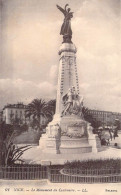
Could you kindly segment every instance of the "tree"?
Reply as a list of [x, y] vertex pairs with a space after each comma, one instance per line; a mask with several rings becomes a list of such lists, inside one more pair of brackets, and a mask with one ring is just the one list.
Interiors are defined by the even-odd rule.
[[88, 113], [89, 109], [87, 107], [83, 106], [82, 109], [82, 113], [84, 117], [84, 118], [88, 115], [90, 115]]
[[47, 102], [47, 109], [49, 110], [50, 114], [49, 116], [48, 114], [48, 119], [49, 123], [53, 118], [54, 113], [55, 115], [56, 102], [55, 98], [54, 100], [51, 100]]
[[48, 122], [48, 119], [52, 117], [52, 113], [54, 112], [54, 109], [52, 105], [54, 105], [54, 102], [52, 100], [48, 102], [44, 101], [46, 100], [40, 99], [35, 99], [29, 104], [28, 105], [26, 111], [26, 117], [32, 117], [33, 121], [36, 121], [36, 125], [37, 125], [39, 130], [41, 130], [42, 124], [41, 125], [42, 118], [46, 119]]
[[119, 131], [121, 127], [121, 123], [119, 119], [115, 119], [114, 126], [115, 126], [114, 133], [114, 138], [118, 136], [118, 129]]
[[7, 138], [7, 136], [12, 134], [14, 130], [13, 125], [9, 124], [7, 124], [3, 121], [0, 125], [0, 133], [3, 141], [4, 140]]
[[9, 135], [10, 136], [13, 132], [13, 128], [12, 125], [8, 124], [5, 124], [4, 120], [2, 123], [1, 121], [0, 128], [0, 165], [3, 165], [4, 157], [3, 158], [4, 153], [5, 149], [4, 151], [5, 147], [4, 148], [5, 145], [5, 141]]
[[89, 110], [89, 109], [83, 106], [82, 111], [84, 119], [90, 123], [91, 123], [92, 127], [96, 129], [97, 128], [102, 125], [102, 122], [95, 118], [94, 118], [92, 114], [88, 112]]
[[116, 126], [116, 129], [119, 130], [120, 130], [121, 126], [121, 123], [119, 119], [115, 119], [114, 126]]

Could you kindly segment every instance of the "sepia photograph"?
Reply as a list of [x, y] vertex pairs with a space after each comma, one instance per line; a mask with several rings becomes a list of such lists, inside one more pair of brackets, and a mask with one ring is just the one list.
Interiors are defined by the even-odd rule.
[[0, 0], [0, 195], [34, 195], [38, 194], [43, 195], [67, 194], [78, 195], [94, 195], [98, 194], [105, 195], [111, 194], [115, 195], [119, 195], [121, 190], [121, 56], [121, 0], [5, 0]]

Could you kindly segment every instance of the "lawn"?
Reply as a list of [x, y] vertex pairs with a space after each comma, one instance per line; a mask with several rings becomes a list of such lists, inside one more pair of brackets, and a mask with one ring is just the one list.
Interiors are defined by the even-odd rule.
[[39, 142], [40, 137], [41, 133], [37, 131], [31, 130], [27, 131], [26, 131], [18, 134], [14, 139], [14, 143], [17, 144], [38, 144]]

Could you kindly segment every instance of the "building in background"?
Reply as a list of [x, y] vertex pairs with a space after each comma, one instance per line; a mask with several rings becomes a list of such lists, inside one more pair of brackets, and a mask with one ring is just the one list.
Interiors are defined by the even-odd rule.
[[91, 109], [90, 109], [86, 112], [94, 118], [92, 119], [96, 119], [94, 120], [101, 123], [100, 124], [104, 127], [108, 126], [112, 126], [114, 125], [116, 120], [119, 120], [120, 124], [121, 122], [121, 113], [107, 111], [103, 111]]
[[[28, 118], [26, 118], [26, 110], [27, 106], [22, 103], [18, 103], [16, 104], [8, 104], [5, 106], [4, 107], [2, 111], [0, 111], [0, 121], [5, 121], [6, 124], [12, 124], [13, 120], [18, 119], [19, 123], [23, 124], [25, 123], [30, 124], [32, 121], [32, 117]], [[87, 114], [92, 116], [94, 120], [101, 124], [101, 126], [105, 127], [108, 126], [113, 126], [115, 122], [115, 120], [119, 120], [121, 124], [121, 113], [105, 111], [96, 110], [94, 109], [89, 109], [88, 107], [87, 112]], [[47, 123], [46, 119], [42, 118], [41, 119], [41, 124], [43, 125]]]
[[18, 120], [20, 124], [21, 123], [25, 123], [26, 121], [25, 113], [26, 107], [27, 106], [22, 103], [18, 103], [16, 104], [6, 104], [8, 105], [4, 106], [3, 111], [3, 122], [4, 120], [6, 124], [13, 124], [11, 123], [15, 120]]
[[[26, 110], [27, 106], [22, 103], [19, 103], [15, 104], [8, 104], [5, 106], [4, 106], [0, 119], [1, 117], [1, 120], [5, 121], [6, 124], [14, 124], [12, 123], [17, 122], [17, 124], [25, 124], [25, 123], [29, 125], [31, 124], [29, 123], [31, 123], [33, 119], [31, 115], [31, 117], [26, 117]], [[41, 118], [40, 124], [41, 123], [43, 125], [47, 123], [45, 122], [47, 122], [45, 118]]]

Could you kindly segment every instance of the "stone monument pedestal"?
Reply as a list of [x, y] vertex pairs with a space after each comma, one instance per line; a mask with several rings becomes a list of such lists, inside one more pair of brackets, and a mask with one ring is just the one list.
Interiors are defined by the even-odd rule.
[[76, 61], [76, 54], [77, 50], [75, 46], [71, 41], [67, 43], [67, 39], [66, 37], [66, 42], [64, 41], [61, 46], [59, 50], [60, 59], [59, 66], [58, 81], [57, 90], [56, 107], [56, 111], [53, 120], [49, 123], [47, 128], [46, 129], [46, 134], [42, 135], [39, 142], [39, 146], [44, 153], [65, 154], [78, 154], [92, 152], [96, 152], [98, 151], [97, 146], [97, 139], [95, 135], [94, 136], [91, 130], [91, 127], [83, 118], [82, 108], [83, 104], [83, 98], [80, 94], [79, 90], [79, 86]]
[[45, 129], [47, 130], [46, 134], [43, 134], [41, 138], [40, 136], [39, 144], [39, 148], [41, 148], [44, 153], [48, 153], [59, 154], [60, 152], [60, 129], [57, 123], [56, 124], [52, 124], [50, 123], [48, 127]]
[[46, 134], [43, 134], [39, 142], [39, 148], [41, 148], [44, 153], [63, 154], [76, 154], [87, 153], [92, 152], [97, 153], [100, 149], [101, 148], [100, 141], [97, 135], [93, 134], [92, 132], [92, 128], [89, 123], [79, 117], [75, 115], [69, 115], [71, 116], [66, 116], [62, 117], [60, 121], [59, 120], [57, 124], [57, 120], [54, 121], [54, 120], [48, 125]]
[[55, 138], [50, 138], [46, 139], [46, 147], [43, 148], [43, 152], [45, 153], [49, 153], [58, 154], [60, 153], [59, 144], [60, 140]]
[[70, 138], [66, 136], [62, 136], [61, 138], [60, 153], [62, 154], [66, 153], [67, 154], [78, 154], [92, 152], [92, 146], [89, 145], [88, 140], [87, 138]]
[[47, 153], [60, 154], [60, 150], [59, 146], [60, 144], [60, 140], [56, 138], [51, 138], [44, 136], [43, 135], [40, 139], [39, 144], [39, 148], [41, 148], [41, 150], [45, 153]]
[[77, 115], [72, 114], [72, 115], [63, 116], [61, 119], [60, 125], [61, 127], [61, 136], [60, 149], [60, 153], [76, 154], [81, 153], [88, 152], [92, 152], [92, 147], [93, 146], [89, 145], [88, 138], [87, 126], [87, 122], [82, 119]]

